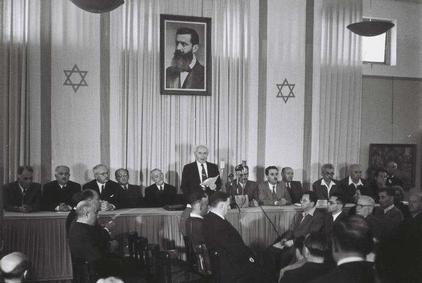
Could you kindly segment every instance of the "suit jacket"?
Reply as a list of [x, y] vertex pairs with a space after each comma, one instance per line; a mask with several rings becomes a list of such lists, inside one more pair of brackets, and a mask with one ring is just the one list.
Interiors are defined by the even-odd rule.
[[340, 193], [343, 197], [346, 203], [355, 203], [356, 201], [354, 197], [354, 196], [359, 189], [362, 194], [367, 191], [367, 184], [366, 180], [362, 179], [361, 178], [362, 185], [357, 186], [357, 189], [354, 184], [349, 184], [349, 176], [340, 181], [338, 184]]
[[288, 187], [287, 182], [283, 181], [281, 181], [282, 186], [287, 189], [292, 200], [292, 203], [300, 203], [301, 198], [303, 194], [303, 190], [302, 185], [299, 181], [291, 181], [290, 183], [290, 187]]
[[291, 204], [291, 197], [289, 193], [286, 188], [281, 185], [281, 182], [277, 182], [276, 189], [276, 194], [274, 195], [268, 181], [265, 182], [260, 184], [259, 187], [259, 199], [261, 204], [266, 205], [274, 205], [274, 201], [279, 201], [283, 198], [287, 200], [287, 204]]
[[334, 224], [347, 218], [347, 216], [345, 212], [343, 210], [337, 217], [334, 221], [331, 213], [327, 213], [325, 216], [324, 227], [324, 231], [327, 236], [327, 237], [329, 240], [332, 233], [332, 229]]
[[376, 201], [374, 202], [378, 202], [379, 199], [378, 192], [380, 188], [378, 186], [375, 181], [370, 181], [369, 183], [368, 181], [367, 187], [362, 190], [361, 189], [361, 194], [364, 195], [370, 196], [371, 197]]
[[330, 267], [329, 265], [324, 263], [320, 263], [306, 262], [305, 264], [298, 268], [291, 270], [285, 272], [283, 278], [278, 283], [306, 283], [325, 274], [329, 271]]
[[401, 186], [404, 190], [404, 184], [402, 180], [396, 176], [392, 175], [387, 175], [386, 185], [389, 186]]
[[205, 89], [204, 80], [204, 67], [197, 61], [193, 68], [191, 69], [184, 82], [183, 85], [180, 85], [180, 73], [175, 67], [171, 66], [166, 69], [166, 88], [172, 88], [195, 89]]
[[308, 213], [302, 221], [303, 215], [301, 211], [297, 212], [294, 217], [291, 225], [289, 231], [284, 233], [283, 238], [288, 239], [296, 239], [300, 237], [305, 237], [307, 234], [315, 232], [322, 232], [324, 229], [325, 217], [324, 213], [319, 210], [320, 209], [315, 209], [313, 216]]
[[333, 269], [330, 273], [315, 280], [310, 282], [315, 283], [324, 283], [328, 282], [349, 283], [375, 283], [374, 274], [373, 263], [367, 262], [351, 262], [340, 265]]
[[116, 206], [116, 208], [120, 208], [119, 200], [122, 189], [119, 184], [111, 180], [110, 180], [106, 183], [104, 188], [101, 193], [101, 195], [99, 189], [99, 188], [95, 179], [83, 185], [83, 190], [87, 189], [91, 189], [94, 190], [100, 194], [100, 200], [104, 200]]
[[312, 190], [316, 193], [318, 200], [328, 200], [331, 195], [335, 193], [341, 193], [341, 191], [338, 185], [337, 184], [338, 181], [334, 180], [331, 180], [336, 184], [332, 186], [330, 191], [328, 195], [328, 188], [325, 186], [321, 185], [322, 178], [313, 183], [312, 188]]
[[[203, 234], [206, 246], [212, 256], [216, 251], [219, 255], [217, 263], [211, 256], [213, 268], [214, 270], [217, 265], [219, 268], [220, 282], [267, 282], [261, 275], [261, 268], [257, 267], [257, 262], [251, 250], [245, 245], [239, 232], [226, 220], [211, 212], [204, 216], [203, 227]], [[261, 277], [263, 281], [259, 281], [259, 277]]]
[[[198, 169], [196, 161], [185, 165], [182, 172], [181, 189], [186, 199], [189, 195], [189, 194], [199, 186], [201, 182], [200, 175], [201, 174]], [[219, 176], [219, 171], [217, 165], [212, 163], [206, 162], [207, 166], [208, 178], [212, 177]], [[216, 182], [216, 191], [220, 190], [221, 186], [221, 180], [219, 177]], [[208, 187], [206, 190], [207, 194], [211, 194], [212, 192]]]
[[148, 207], [161, 207], [165, 205], [175, 204], [174, 203], [177, 192], [175, 187], [171, 185], [165, 183], [163, 191], [160, 191], [157, 187], [155, 183], [145, 189], [145, 202]]
[[188, 236], [194, 246], [201, 245], [199, 244], [204, 244], [205, 242], [202, 230], [203, 228], [203, 219], [196, 217], [190, 217], [186, 219], [185, 227], [186, 231], [186, 236]]
[[192, 208], [190, 207], [186, 207], [184, 211], [182, 212], [181, 217], [179, 224], [179, 229], [180, 233], [184, 236], [186, 236], [186, 221], [190, 216], [190, 212], [191, 214]]
[[376, 216], [384, 215], [391, 221], [391, 225], [393, 226], [393, 228], [398, 226], [403, 220], [404, 218], [402, 212], [395, 206], [386, 213], [384, 213], [384, 210], [380, 207], [376, 207], [374, 210], [375, 217]]
[[122, 191], [120, 192], [119, 199], [119, 208], [132, 208], [141, 207], [144, 205], [143, 201], [142, 190], [141, 186], [134, 185], [130, 184], [128, 184], [126, 189], [122, 188]]
[[43, 210], [53, 211], [60, 203], [64, 203], [72, 207], [74, 207], [76, 204], [72, 198], [75, 194], [81, 192], [81, 185], [75, 182], [69, 181], [63, 189], [60, 186], [57, 180], [55, 180], [45, 184], [43, 187], [42, 206]]
[[26, 193], [22, 192], [17, 181], [3, 186], [3, 193], [4, 201], [3, 199], [4, 210], [15, 211], [17, 207], [24, 205], [30, 206], [30, 211], [39, 211], [41, 203], [41, 184], [37, 183], [32, 183]]
[[247, 180], [246, 185], [245, 183], [244, 189], [237, 181], [237, 180], [232, 181], [234, 182], [228, 183], [226, 185], [226, 192], [232, 196], [232, 201], [234, 201], [234, 196], [237, 195], [248, 195], [249, 202], [250, 201], [254, 199], [254, 200], [259, 201], [259, 191], [257, 183], [253, 181]]

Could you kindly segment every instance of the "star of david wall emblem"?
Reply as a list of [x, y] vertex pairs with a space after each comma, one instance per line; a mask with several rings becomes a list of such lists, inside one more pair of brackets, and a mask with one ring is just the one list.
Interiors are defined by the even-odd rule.
[[[276, 85], [278, 89], [277, 98], [282, 98], [286, 104], [288, 100], [290, 98], [295, 98], [295, 96], [293, 92], [293, 90], [295, 86], [295, 84], [290, 84], [287, 79], [288, 78], [285, 78], [282, 84], [276, 84]], [[285, 87], [289, 88], [284, 90], [286, 91], [283, 93], [283, 88]], [[285, 93], [287, 93], [288, 92], [287, 96]]]
[[89, 71], [81, 71], [77, 65], [75, 64], [71, 70], [64, 70], [65, 77], [66, 77], [63, 85], [66, 86], [71, 86], [76, 94], [77, 90], [78, 92], [79, 87], [84, 86], [88, 86], [87, 82], [86, 82], [85, 78], [88, 72]]

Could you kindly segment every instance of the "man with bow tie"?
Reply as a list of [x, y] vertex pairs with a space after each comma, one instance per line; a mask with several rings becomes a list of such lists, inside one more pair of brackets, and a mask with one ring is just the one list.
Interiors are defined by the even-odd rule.
[[200, 90], [205, 89], [204, 78], [204, 67], [198, 60], [195, 54], [199, 49], [199, 35], [194, 29], [181, 27], [176, 31], [176, 44], [173, 58], [170, 66], [166, 70], [166, 88], [171, 89], [196, 89]]
[[95, 179], [83, 185], [83, 190], [87, 189], [91, 189], [99, 193], [101, 201], [101, 209], [106, 211], [113, 210], [119, 208], [119, 199], [122, 189], [119, 184], [109, 179], [109, 170], [107, 166], [102, 164], [97, 164], [93, 169]]
[[70, 168], [64, 165], [60, 165], [55, 168], [55, 176], [56, 180], [46, 183], [43, 188], [42, 206], [44, 210], [66, 212], [71, 210], [76, 204], [72, 199], [75, 194], [81, 191], [81, 185], [77, 183], [73, 182], [69, 180], [70, 176]]
[[171, 185], [164, 182], [164, 175], [161, 170], [156, 168], [151, 171], [151, 178], [154, 183], [145, 189], [145, 202], [148, 207], [161, 207], [165, 205], [170, 205], [176, 203], [176, 197], [177, 191], [175, 187]]
[[115, 179], [122, 189], [119, 198], [119, 202], [120, 208], [129, 208], [142, 207], [143, 203], [142, 187], [140, 186], [129, 184], [129, 170], [122, 168], [115, 170]]
[[17, 181], [8, 184], [3, 187], [4, 200], [4, 209], [9, 211], [22, 212], [26, 213], [40, 210], [41, 196], [41, 184], [33, 182], [33, 168], [30, 166], [19, 166], [17, 173]]

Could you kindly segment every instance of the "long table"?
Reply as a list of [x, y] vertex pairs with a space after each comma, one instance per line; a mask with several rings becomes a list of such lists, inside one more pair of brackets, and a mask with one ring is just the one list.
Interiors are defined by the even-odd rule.
[[[66, 238], [65, 221], [68, 213], [40, 212], [27, 214], [11, 212], [5, 212], [3, 222], [3, 235], [5, 252], [20, 251], [28, 255], [32, 263], [33, 277], [36, 281], [67, 280], [72, 278], [72, 269], [69, 249]], [[149, 242], [158, 244], [165, 249], [171, 246], [182, 249], [184, 245], [182, 237], [179, 231], [179, 226], [181, 211], [167, 211], [161, 208], [138, 208], [134, 209], [126, 209], [109, 212], [100, 212], [100, 222], [104, 222], [114, 217], [116, 225], [113, 230], [112, 236], [122, 239], [126, 237], [127, 233], [136, 231], [138, 234], [148, 238]], [[228, 211], [227, 218], [240, 233], [245, 243], [255, 249], [269, 245], [278, 235], [264, 214], [260, 207]], [[298, 208], [293, 206], [284, 207], [263, 207], [267, 215], [276, 226], [279, 233], [283, 233], [289, 227], [293, 217]]]

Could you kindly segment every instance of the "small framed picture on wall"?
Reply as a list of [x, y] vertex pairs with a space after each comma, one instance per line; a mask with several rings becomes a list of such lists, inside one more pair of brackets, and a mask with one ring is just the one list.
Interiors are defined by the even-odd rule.
[[162, 95], [211, 95], [211, 78], [212, 74], [211, 61], [211, 18], [194, 17], [170, 15], [161, 14], [160, 17], [160, 89]]

